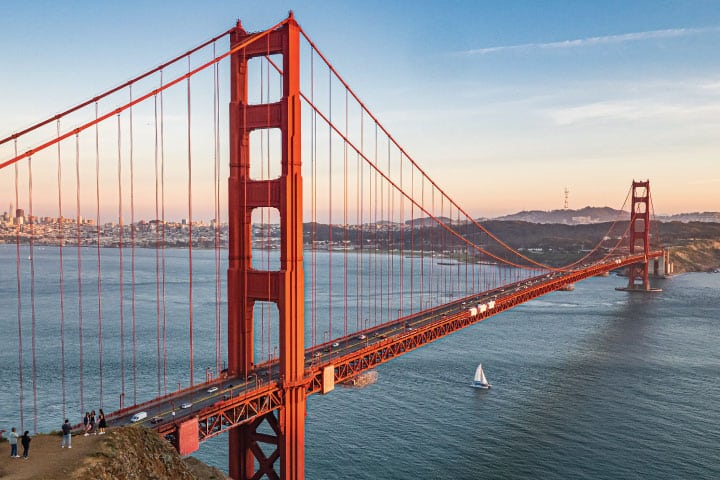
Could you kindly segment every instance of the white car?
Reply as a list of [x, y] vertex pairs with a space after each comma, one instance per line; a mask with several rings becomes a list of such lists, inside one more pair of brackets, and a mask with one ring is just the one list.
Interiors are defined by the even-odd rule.
[[366, 339], [366, 335], [362, 334], [357, 337], [358, 339], [362, 340]]
[[191, 407], [192, 407], [192, 403], [188, 402], [184, 402], [186, 403], [182, 403], [181, 408], [183, 409], [187, 409]]
[[208, 394], [209, 393], [213, 393], [219, 390], [217, 386], [214, 386], [207, 389]]
[[135, 423], [146, 418], [147, 418], [147, 412], [143, 411], [137, 413], [132, 416], [130, 422]]
[[340, 346], [339, 342], [334, 342], [332, 345], [333, 348], [338, 348]]

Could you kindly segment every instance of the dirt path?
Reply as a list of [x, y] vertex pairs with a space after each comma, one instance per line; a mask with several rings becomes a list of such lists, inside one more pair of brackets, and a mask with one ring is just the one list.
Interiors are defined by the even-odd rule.
[[[103, 436], [91, 435], [86, 437], [82, 436], [72, 436], [72, 449], [61, 448], [61, 435], [38, 435], [31, 438], [28, 459], [10, 457], [10, 445], [6, 442], [0, 443], [0, 479], [5, 480], [37, 480], [66, 478], [83, 463], [88, 454], [95, 452], [99, 447], [98, 442]], [[22, 456], [22, 447], [18, 440], [18, 453]]]

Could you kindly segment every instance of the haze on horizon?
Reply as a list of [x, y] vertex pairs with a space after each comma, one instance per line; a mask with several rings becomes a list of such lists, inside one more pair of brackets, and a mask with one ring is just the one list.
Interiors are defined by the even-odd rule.
[[[70, 4], [8, 0], [0, 6], [0, 39], [3, 44], [5, 72], [0, 78], [0, 138], [123, 82], [230, 27], [238, 17], [247, 30], [260, 30], [278, 22], [292, 9], [299, 23], [396, 139], [446, 192], [474, 217], [494, 217], [526, 210], [550, 210], [563, 208], [565, 187], [569, 189], [569, 208], [578, 209], [586, 206], [620, 208], [632, 180], [650, 179], [656, 214], [720, 211], [720, 62], [716, 47], [720, 42], [720, 4], [712, 1], [629, 2], [521, 2], [425, 2], [420, 9], [415, 2], [282, 2], [217, 1], [210, 6], [184, 0], [169, 6], [133, 0], [116, 5], [83, 0]], [[153, 218], [153, 196], [139, 197], [138, 218]], [[165, 218], [183, 218], [182, 206], [168, 213]], [[5, 192], [1, 193], [0, 213], [8, 207]], [[43, 200], [38, 194], [36, 212], [43, 216]], [[46, 199], [50, 217], [55, 199]], [[198, 211], [197, 220], [213, 218]], [[8, 155], [0, 149], [0, 161]]]

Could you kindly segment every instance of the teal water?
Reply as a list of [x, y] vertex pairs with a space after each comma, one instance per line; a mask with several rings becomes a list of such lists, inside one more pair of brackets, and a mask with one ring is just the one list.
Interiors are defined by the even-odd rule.
[[[378, 382], [363, 389], [338, 388], [329, 395], [309, 397], [306, 430], [306, 476], [312, 479], [411, 479], [660, 478], [720, 479], [720, 333], [720, 274], [687, 274], [657, 283], [665, 290], [657, 295], [630, 294], [613, 290], [625, 280], [617, 277], [593, 278], [577, 284], [575, 292], [557, 292], [499, 315], [380, 367]], [[208, 441], [196, 456], [221, 468], [226, 466], [226, 439]], [[469, 387], [477, 363], [482, 363], [493, 387], [487, 392]]]
[[[620, 277], [593, 278], [577, 284], [574, 292], [556, 292], [511, 310], [379, 367], [378, 382], [363, 389], [338, 388], [328, 395], [309, 397], [306, 430], [306, 478], [319, 479], [619, 478], [720, 478], [720, 334], [720, 274], [688, 274], [657, 282], [664, 292], [648, 295], [614, 291], [625, 282]], [[57, 252], [50, 248], [35, 251], [38, 409], [38, 431], [57, 429], [62, 419], [57, 266]], [[0, 429], [19, 426], [17, 312], [14, 245], [0, 246], [1, 347]], [[158, 390], [156, 374], [155, 266], [154, 251], [141, 251], [137, 253], [138, 307], [138, 399], [152, 398]], [[187, 378], [186, 312], [181, 304], [188, 285], [173, 279], [185, 276], [183, 251], [168, 251], [168, 317], [174, 327], [168, 338], [168, 387]], [[196, 376], [214, 361], [214, 252], [197, 252], [195, 260]], [[118, 279], [103, 279], [104, 352], [103, 401], [108, 410], [117, 407], [120, 385], [120, 368], [117, 359], [118, 315]], [[96, 299], [84, 301], [84, 408], [99, 408], [99, 382]], [[66, 414], [72, 417], [79, 409], [77, 299], [66, 305]], [[29, 302], [23, 299], [24, 428], [32, 430], [33, 415]], [[227, 438], [222, 436], [204, 443], [195, 456], [226, 470]], [[469, 387], [477, 363], [482, 363], [493, 388], [485, 392]], [[83, 252], [84, 290], [93, 289], [94, 249]], [[66, 252], [66, 293], [70, 299], [77, 288], [72, 279], [73, 254]], [[125, 339], [129, 342], [129, 288], [125, 288]], [[126, 392], [131, 391], [130, 349], [126, 343]], [[103, 252], [103, 268], [111, 271], [116, 251]], [[23, 252], [21, 269], [29, 268]], [[24, 296], [30, 287], [26, 281], [22, 286]]]
[[[629, 294], [613, 290], [624, 281], [619, 277], [595, 278], [577, 284], [575, 292], [558, 292], [499, 315], [380, 367], [378, 382], [361, 390], [340, 388], [325, 396], [313, 396], [308, 400], [306, 460], [306, 478], [400, 479], [555, 478], [720, 478], [720, 352], [718, 328], [720, 317], [720, 275], [690, 274], [659, 282], [665, 292], [653, 295]], [[197, 457], [224, 468], [227, 442], [222, 438], [204, 445]], [[469, 387], [476, 364], [482, 362], [493, 388], [482, 392]]]

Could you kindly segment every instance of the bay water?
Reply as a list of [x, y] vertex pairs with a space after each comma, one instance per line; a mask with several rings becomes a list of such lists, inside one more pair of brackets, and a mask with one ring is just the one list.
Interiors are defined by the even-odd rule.
[[[329, 394], [309, 396], [306, 423], [306, 478], [314, 479], [639, 478], [720, 478], [720, 274], [694, 273], [653, 281], [663, 292], [637, 295], [614, 290], [627, 280], [616, 276], [592, 278], [577, 284], [573, 292], [555, 292], [498, 315], [378, 367], [378, 382], [360, 389], [339, 387]], [[118, 407], [120, 363], [112, 358], [118, 342], [104, 340], [103, 391], [101, 398], [98, 356], [96, 299], [78, 306], [77, 281], [72, 279], [73, 250], [65, 252], [68, 264], [64, 286], [68, 300], [65, 306], [66, 404], [63, 408], [59, 357], [57, 248], [34, 249], [38, 431], [57, 430], [65, 414], [80, 422], [77, 410], [96, 408], [104, 401], [107, 411]], [[167, 339], [167, 379], [157, 379], [155, 252], [139, 251], [136, 258], [138, 293], [136, 395], [140, 401], [188, 380], [176, 371], [187, 371], [187, 336], [180, 320], [188, 315], [180, 305], [187, 285], [167, 286], [167, 319], [174, 326]], [[0, 428], [19, 427], [18, 340], [16, 266], [15, 245], [0, 245], [1, 347]], [[196, 372], [214, 366], [214, 252], [197, 251], [195, 261]], [[33, 431], [30, 306], [27, 279], [22, 282], [24, 428]], [[103, 338], [119, 337], [117, 304], [119, 281], [110, 274], [103, 278]], [[227, 437], [220, 436], [203, 443], [195, 457], [227, 470]], [[83, 405], [80, 409], [77, 309], [81, 306], [85, 317], [84, 334]], [[183, 251], [167, 251], [168, 284], [186, 276]], [[126, 306], [124, 336], [127, 341], [125, 359], [126, 404], [131, 390], [130, 307]], [[482, 363], [493, 389], [486, 391], [469, 387], [477, 364]], [[88, 249], [83, 265], [85, 289], [92, 289], [93, 251]], [[117, 252], [103, 252], [103, 269], [110, 272]], [[20, 257], [25, 279], [28, 267], [28, 247], [22, 247]]]

